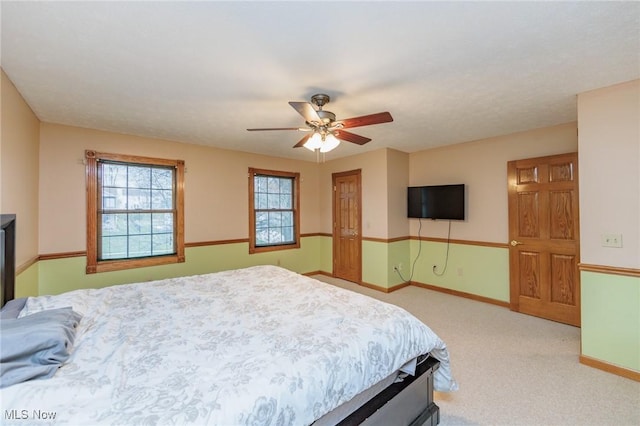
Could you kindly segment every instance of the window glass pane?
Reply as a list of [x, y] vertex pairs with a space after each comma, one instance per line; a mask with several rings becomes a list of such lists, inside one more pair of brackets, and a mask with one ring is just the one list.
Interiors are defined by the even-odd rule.
[[144, 188], [148, 189], [151, 188], [151, 167], [134, 166], [128, 166], [128, 188]]
[[102, 193], [102, 206], [103, 210], [114, 209], [118, 209], [123, 210], [127, 208], [127, 192], [126, 188], [120, 188], [104, 187]]
[[257, 229], [256, 232], [256, 244], [257, 246], [266, 245], [270, 242], [268, 237], [269, 233], [269, 229], [268, 228], [264, 228], [262, 229]]
[[266, 193], [259, 193], [255, 194], [255, 209], [267, 209], [268, 205], [267, 201], [268, 197]]
[[142, 257], [151, 255], [151, 235], [134, 235], [129, 237], [129, 257]]
[[269, 242], [270, 244], [274, 244], [281, 243], [283, 239], [282, 236], [281, 232], [279, 228], [271, 228], [269, 234]]
[[140, 214], [136, 213], [137, 214], [129, 214], [129, 222], [128, 220], [129, 230], [128, 228], [129, 235], [146, 234], [151, 234], [151, 214], [145, 213]]
[[259, 229], [268, 228], [268, 213], [266, 212], [256, 212], [256, 228]]
[[102, 186], [121, 187], [127, 187], [127, 166], [125, 165], [114, 164], [104, 163], [102, 166]]
[[263, 176], [255, 176], [254, 179], [254, 192], [260, 193], [258, 192], [266, 193], [267, 191], [267, 178]]
[[151, 184], [152, 188], [156, 189], [160, 189], [171, 190], [173, 187], [173, 171], [170, 169], [156, 168], [152, 168], [152, 180]]
[[283, 227], [282, 229], [283, 237], [283, 241], [289, 243], [294, 242], [294, 236], [293, 229], [292, 225], [287, 227]]
[[173, 235], [169, 233], [165, 234], [155, 234], [152, 236], [153, 248], [153, 254], [156, 255], [165, 254], [169, 254], [174, 252], [173, 241]]
[[111, 259], [118, 259], [127, 257], [127, 236], [121, 236], [113, 237], [103, 236], [101, 240], [102, 240], [102, 260]]
[[294, 224], [293, 220], [294, 220], [293, 216], [293, 212], [282, 212], [282, 225], [285, 226], [293, 226]]
[[283, 209], [291, 209], [292, 207], [292, 198], [290, 194], [284, 194], [280, 195], [280, 208]]
[[270, 193], [269, 195], [268, 193], [268, 207], [266, 208], [273, 209], [279, 209], [280, 207], [280, 199], [279, 195]]
[[284, 178], [280, 180], [280, 192], [286, 194], [291, 194], [292, 192], [292, 185], [293, 179], [288, 178]]
[[151, 209], [151, 194], [150, 190], [146, 189], [128, 189], [128, 209], [130, 210]]
[[270, 193], [279, 193], [279, 183], [280, 179], [276, 177], [268, 177], [267, 180], [267, 192]]
[[152, 223], [153, 233], [172, 233], [173, 229], [173, 213], [154, 213], [152, 216]]
[[268, 215], [269, 216], [268, 221], [268, 226], [271, 227], [277, 227], [281, 226], [282, 222], [282, 213], [280, 212], [269, 212]]
[[127, 235], [127, 214], [102, 214], [102, 235], [106, 236]]
[[173, 203], [172, 199], [173, 194], [172, 190], [157, 190], [155, 189], [151, 191], [151, 208], [156, 210], [161, 209], [165, 209], [169, 210], [172, 209], [172, 205]]
[[103, 188], [102, 197], [102, 209], [115, 209], [117, 201], [117, 191], [112, 188]]

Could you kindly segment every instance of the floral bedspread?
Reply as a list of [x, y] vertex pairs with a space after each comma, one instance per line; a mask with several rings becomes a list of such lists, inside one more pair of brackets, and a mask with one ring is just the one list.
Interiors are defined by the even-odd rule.
[[402, 309], [274, 266], [257, 266], [244, 269], [88, 290], [78, 290], [59, 295], [30, 298], [20, 316], [47, 309], [70, 306], [83, 315], [70, 360], [50, 379], [31, 381], [1, 390], [3, 423], [26, 424], [25, 419], [40, 424], [135, 424], [298, 425], [308, 424], [384, 378], [418, 355], [429, 352], [442, 363], [435, 375], [435, 389], [446, 391], [456, 388], [450, 373], [448, 353], [444, 342], [425, 325]]

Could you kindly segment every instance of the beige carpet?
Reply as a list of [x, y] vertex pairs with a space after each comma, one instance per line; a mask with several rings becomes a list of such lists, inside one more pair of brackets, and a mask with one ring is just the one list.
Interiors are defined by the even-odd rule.
[[409, 287], [387, 294], [319, 274], [315, 278], [401, 306], [430, 326], [447, 343], [452, 361], [452, 371], [460, 387], [459, 391], [449, 394], [436, 392], [436, 403], [440, 406], [441, 425], [640, 425], [640, 383], [585, 366], [577, 362], [580, 351], [580, 330], [577, 328], [513, 312], [505, 308], [415, 287]]

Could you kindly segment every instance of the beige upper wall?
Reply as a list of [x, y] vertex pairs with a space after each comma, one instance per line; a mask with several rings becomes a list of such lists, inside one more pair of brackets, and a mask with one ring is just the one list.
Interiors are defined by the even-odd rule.
[[388, 177], [388, 192], [387, 196], [388, 210], [388, 238], [405, 237], [409, 235], [409, 221], [407, 218], [407, 188], [409, 185], [409, 154], [395, 150], [387, 149]]
[[317, 232], [319, 227], [318, 168], [315, 163], [283, 159], [163, 140], [152, 139], [47, 123], [42, 123], [40, 151], [41, 160], [40, 175], [40, 254], [86, 250], [86, 215], [84, 151], [88, 149], [104, 152], [184, 160], [186, 165], [185, 184], [185, 243], [241, 239], [249, 238], [248, 208], [248, 167], [297, 172], [301, 173], [301, 233]]
[[362, 199], [362, 236], [372, 238], [387, 238], [388, 232], [387, 226], [388, 222], [387, 199], [387, 149], [381, 149], [357, 155], [341, 158], [320, 164], [319, 192], [320, 196], [321, 215], [320, 232], [327, 233], [332, 233], [332, 209], [333, 203], [332, 174], [354, 170], [361, 170]]
[[[578, 96], [579, 149], [581, 232], [581, 258], [583, 263], [619, 267], [640, 268], [640, 79], [627, 83], [583, 93]], [[603, 234], [622, 234], [622, 248], [602, 247], [601, 239]]]
[[[466, 221], [452, 221], [451, 238], [475, 241], [503, 243], [508, 242], [507, 166], [508, 161], [577, 151], [577, 123], [569, 123], [562, 125], [539, 129], [412, 153], [409, 158], [409, 185], [414, 186], [464, 183], [466, 187]], [[421, 235], [427, 237], [447, 238], [448, 221], [422, 220]], [[410, 219], [411, 235], [418, 235], [418, 219]]]
[[[507, 221], [506, 164], [509, 160], [577, 151], [577, 124], [573, 123], [408, 154], [385, 149], [319, 164], [281, 159], [168, 141], [163, 141], [39, 122], [7, 77], [2, 73], [2, 125], [0, 202], [3, 213], [10, 207], [20, 215], [19, 264], [40, 254], [85, 250], [85, 215], [83, 154], [85, 149], [182, 159], [187, 163], [186, 189], [186, 242], [248, 238], [246, 170], [251, 167], [298, 171], [302, 174], [302, 202], [301, 232], [331, 232], [331, 173], [361, 168], [363, 176], [363, 237], [394, 238], [417, 233], [417, 220], [406, 220], [406, 186], [462, 182], [468, 185], [467, 221], [454, 223], [451, 238], [504, 243], [508, 238]], [[637, 85], [635, 81], [631, 94], [623, 95], [627, 117], [627, 140], [631, 149], [620, 153], [623, 160], [634, 160], [638, 170]], [[608, 96], [617, 97], [615, 88], [581, 94], [581, 132], [588, 132], [589, 108], [610, 109]], [[609, 230], [627, 235], [624, 254], [635, 258], [624, 264], [634, 264], [638, 253], [629, 244], [638, 240], [637, 222], [638, 208], [625, 208], [626, 214], [634, 217], [625, 221], [627, 228]], [[424, 221], [422, 235], [446, 237], [446, 222]], [[580, 144], [593, 145], [593, 159], [608, 155], [592, 139], [588, 137]], [[640, 179], [637, 174], [631, 177], [631, 189], [637, 198]], [[622, 206], [637, 205], [632, 192], [630, 197], [623, 197]], [[589, 255], [591, 248], [585, 245], [584, 262], [598, 262]], [[619, 167], [611, 166], [608, 173], [619, 173]], [[589, 189], [581, 188], [581, 201]], [[599, 171], [588, 175], [597, 179]], [[604, 263], [616, 264], [615, 259]]]
[[5, 73], [1, 70], [0, 153], [0, 212], [4, 214], [17, 214], [16, 266], [19, 267], [36, 258], [38, 254], [38, 207], [39, 203], [38, 192], [39, 168], [39, 120], [24, 100]]

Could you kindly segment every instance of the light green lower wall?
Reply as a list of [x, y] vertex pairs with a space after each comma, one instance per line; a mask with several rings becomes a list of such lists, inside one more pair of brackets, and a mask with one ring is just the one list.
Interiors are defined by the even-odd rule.
[[18, 298], [38, 295], [39, 275], [39, 266], [38, 262], [36, 262], [22, 272], [16, 277], [15, 284], [15, 297]]
[[367, 284], [371, 284], [386, 289], [388, 289], [405, 281], [393, 270], [394, 266], [398, 266], [406, 281], [409, 277], [408, 261], [409, 263], [409, 240], [404, 240], [390, 243], [365, 240], [362, 243], [362, 281]]
[[640, 371], [640, 278], [583, 271], [581, 275], [581, 333], [582, 355], [636, 371]]
[[[509, 302], [509, 249], [463, 244], [450, 244], [446, 269], [447, 243], [412, 240], [402, 240], [395, 242], [362, 241], [363, 267], [362, 280], [366, 283], [388, 289], [409, 280], [484, 297], [504, 302]], [[394, 266], [399, 266], [402, 277], [393, 270]], [[433, 270], [433, 265], [437, 265], [436, 274]]]
[[320, 257], [321, 261], [320, 265], [319, 270], [328, 273], [332, 273], [333, 269], [333, 241], [332, 237], [328, 236], [316, 237], [319, 239], [320, 251]]
[[17, 297], [50, 294], [56, 294], [82, 288], [99, 288], [111, 285], [154, 280], [187, 275], [201, 274], [262, 264], [280, 265], [294, 271], [302, 273], [318, 271], [321, 267], [325, 242], [322, 236], [302, 237], [300, 249], [275, 251], [249, 255], [248, 250], [248, 243], [223, 244], [189, 248], [185, 249], [186, 261], [182, 263], [92, 274], [85, 274], [86, 256], [39, 261], [23, 272], [16, 278], [16, 293]]
[[[186, 248], [186, 263], [159, 266], [85, 275], [86, 257], [74, 257], [39, 261], [20, 274], [16, 281], [16, 296], [45, 294], [56, 294], [82, 288], [98, 288], [111, 285], [154, 280], [180, 276], [207, 273], [262, 264], [280, 265], [294, 271], [302, 273], [320, 271], [332, 273], [332, 238], [328, 236], [302, 237], [300, 249], [276, 251], [249, 255], [247, 242]], [[387, 243], [365, 240], [362, 244], [362, 282], [386, 289], [391, 288], [409, 280], [503, 301], [509, 301], [508, 260], [508, 249], [456, 244], [450, 244], [448, 265], [443, 277], [433, 274], [432, 265], [438, 265], [438, 272], [443, 270], [447, 244], [435, 242], [406, 240]], [[402, 278], [392, 269], [399, 265]]]
[[[410, 271], [411, 267], [410, 262], [410, 240], [401, 240], [403, 241], [392, 242], [388, 244], [387, 280], [389, 288], [410, 280]], [[398, 267], [399, 273], [393, 270], [394, 266]]]
[[[449, 244], [447, 262], [447, 243], [411, 240], [411, 263], [418, 256], [412, 281], [484, 297], [504, 302], [509, 302], [509, 250], [504, 248], [462, 244]], [[434, 272], [433, 265], [438, 266]]]

